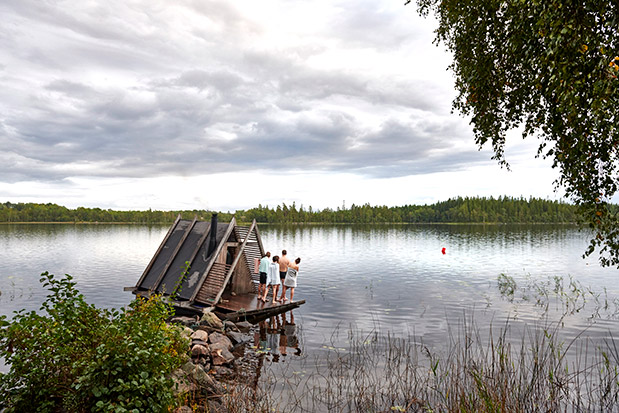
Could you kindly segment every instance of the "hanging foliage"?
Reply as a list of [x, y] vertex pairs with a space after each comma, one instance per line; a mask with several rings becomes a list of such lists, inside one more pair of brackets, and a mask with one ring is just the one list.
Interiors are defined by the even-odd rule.
[[524, 137], [535, 136], [540, 138], [539, 155], [552, 159], [554, 168], [559, 168], [559, 177], [555, 183], [580, 207], [580, 216], [595, 232], [586, 256], [599, 248], [601, 264], [619, 266], [619, 236], [617, 215], [610, 212], [608, 204], [617, 191], [619, 143], [618, 115], [619, 107], [619, 4], [603, 0], [574, 1], [570, 0], [467, 0], [417, 0], [421, 15], [433, 14], [438, 18], [435, 43], [444, 44], [453, 55], [451, 69], [455, 76], [455, 85], [458, 94], [453, 103], [454, 109], [471, 118], [476, 142], [480, 147], [490, 143], [494, 151], [494, 157], [501, 165], [508, 166], [504, 153], [506, 132], [522, 127]]

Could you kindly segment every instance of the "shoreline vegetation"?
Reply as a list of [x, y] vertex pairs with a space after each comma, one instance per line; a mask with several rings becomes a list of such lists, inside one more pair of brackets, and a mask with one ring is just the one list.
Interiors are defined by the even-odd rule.
[[[274, 357], [268, 350], [252, 345], [251, 335], [256, 329], [246, 322], [230, 323], [207, 313], [201, 318], [175, 317], [170, 306], [157, 295], [148, 301], [138, 297], [124, 309], [99, 309], [85, 302], [70, 275], [60, 279], [43, 272], [40, 280], [50, 292], [39, 313], [18, 311], [12, 320], [0, 316], [0, 354], [12, 368], [0, 377], [0, 406], [6, 413], [30, 410], [45, 412], [67, 411], [160, 412], [302, 412], [325, 411], [348, 412], [427, 412], [450, 411], [472, 412], [589, 411], [614, 411], [619, 403], [619, 351], [612, 333], [598, 343], [580, 334], [566, 342], [561, 339], [560, 330], [565, 317], [583, 308], [577, 305], [582, 293], [574, 295], [573, 280], [566, 285], [560, 280], [538, 286], [544, 293], [537, 303], [546, 315], [552, 303], [564, 310], [558, 320], [550, 321], [546, 316], [531, 325], [520, 326], [512, 317], [496, 325], [478, 325], [471, 313], [448, 326], [445, 348], [434, 349], [415, 336], [397, 337], [388, 331], [335, 330], [324, 351], [311, 357], [301, 356], [298, 363], [287, 363], [282, 370], [267, 368]], [[507, 277], [498, 277], [499, 288], [507, 283], [513, 287], [503, 296], [508, 299], [517, 293], [515, 282]]]
[[[185, 219], [190, 219], [196, 216], [200, 219], [208, 219], [213, 212], [218, 212], [220, 219], [229, 221], [234, 215], [239, 222], [250, 222], [254, 220], [261, 224], [420, 224], [424, 223], [439, 224], [543, 224], [547, 223], [562, 224], [579, 222], [577, 206], [561, 201], [554, 201], [537, 198], [514, 198], [505, 196], [496, 198], [474, 197], [459, 197], [428, 205], [410, 205], [390, 207], [385, 206], [355, 205], [315, 210], [311, 207], [298, 206], [293, 202], [291, 206], [284, 203], [274, 208], [260, 205], [249, 210], [238, 210], [234, 213], [203, 210], [179, 210], [171, 211], [145, 210], [120, 211], [108, 209], [79, 207], [73, 210], [53, 203], [0, 203], [0, 223], [67, 223], [82, 224], [87, 223], [114, 224], [171, 224], [179, 214]], [[612, 212], [619, 211], [618, 205], [609, 205]]]

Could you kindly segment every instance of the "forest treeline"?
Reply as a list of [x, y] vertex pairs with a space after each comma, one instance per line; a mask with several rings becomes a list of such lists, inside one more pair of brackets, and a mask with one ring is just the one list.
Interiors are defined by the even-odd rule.
[[[71, 209], [52, 203], [43, 204], [39, 203], [13, 203], [7, 202], [0, 205], [0, 222], [63, 222], [116, 223], [172, 223], [180, 213], [183, 218], [190, 219], [197, 215], [201, 219], [210, 219], [212, 212], [204, 210], [162, 211], [153, 210], [139, 211], [135, 210], [123, 211], [108, 209], [79, 207], [75, 209]], [[235, 214], [219, 212], [219, 219], [229, 221]]]
[[[281, 204], [273, 208], [263, 205], [247, 210], [239, 210], [235, 213], [219, 212], [219, 219], [227, 223], [234, 215], [240, 222], [250, 222], [254, 219], [260, 223], [557, 223], [576, 222], [576, 206], [562, 201], [554, 201], [537, 198], [487, 197], [459, 197], [429, 205], [410, 205], [391, 207], [366, 204], [332, 209], [315, 210], [311, 207]], [[0, 204], [0, 222], [89, 222], [112, 223], [172, 223], [179, 213], [184, 219], [191, 219], [195, 216], [203, 220], [210, 219], [212, 211], [202, 210], [162, 211], [151, 210], [141, 211], [119, 211], [108, 209], [78, 207], [71, 209], [51, 203], [6, 203]]]

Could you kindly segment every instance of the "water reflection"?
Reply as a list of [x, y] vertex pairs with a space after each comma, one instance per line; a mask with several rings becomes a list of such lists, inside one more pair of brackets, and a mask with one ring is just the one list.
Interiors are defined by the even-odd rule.
[[[340, 225], [284, 226], [260, 225], [264, 247], [272, 252], [287, 249], [290, 257], [304, 258], [294, 296], [307, 302], [296, 310], [263, 320], [256, 326], [253, 344], [257, 354], [255, 385], [266, 370], [282, 388], [287, 386], [286, 372], [302, 378], [307, 368], [326, 367], [328, 353], [348, 354], [355, 343], [348, 331], [359, 332], [363, 338], [370, 332], [390, 337], [411, 338], [410, 345], [438, 354], [452, 340], [459, 340], [460, 332], [473, 331], [482, 345], [490, 334], [502, 330], [510, 343], [526, 345], [550, 333], [576, 353], [567, 357], [587, 357], [598, 348], [617, 347], [613, 332], [618, 328], [619, 290], [616, 268], [599, 268], [595, 258], [584, 260], [580, 258], [588, 243], [588, 234], [570, 226], [538, 225]], [[66, 273], [73, 275], [86, 299], [97, 306], [118, 307], [127, 303], [134, 297], [121, 288], [135, 284], [168, 230], [168, 226], [94, 225], [0, 225], [0, 314], [8, 314], [17, 309], [38, 309], [47, 294], [38, 283], [40, 273], [47, 270], [58, 275]], [[376, 366], [364, 360], [360, 365]], [[562, 281], [561, 288], [556, 288], [558, 278]]]
[[[594, 258], [582, 260], [581, 256], [588, 244], [588, 234], [570, 226], [542, 225], [322, 225], [290, 226], [260, 225], [260, 231], [265, 249], [278, 252], [287, 248], [289, 256], [303, 259], [294, 298], [307, 300], [295, 313], [294, 320], [265, 321], [271, 336], [266, 347], [276, 349], [279, 360], [296, 352], [286, 328], [303, 325], [305, 334], [303, 354], [317, 352], [331, 339], [334, 329], [351, 325], [362, 330], [379, 330], [403, 336], [412, 334], [430, 344], [444, 342], [449, 320], [459, 320], [464, 312], [475, 311], [481, 325], [513, 318], [524, 321], [538, 319], [542, 311], [533, 301], [521, 299], [509, 301], [501, 296], [497, 283], [499, 274], [510, 276], [520, 286], [540, 284], [556, 276], [575, 279], [585, 289], [590, 289], [612, 309], [619, 294], [616, 269], [599, 267]], [[89, 302], [103, 307], [120, 307], [134, 297], [121, 289], [135, 284], [168, 230], [168, 226], [110, 225], [14, 225], [0, 225], [0, 314], [10, 314], [17, 309], [38, 309], [47, 294], [38, 283], [40, 272], [47, 271], [59, 275], [67, 273], [74, 276], [80, 290]], [[564, 320], [568, 337], [584, 326], [589, 331], [607, 328], [607, 323], [593, 322], [581, 311]], [[344, 348], [346, 339], [340, 338]]]
[[257, 361], [249, 376], [252, 381], [252, 387], [255, 391], [263, 377], [265, 362], [270, 366], [270, 374], [275, 374], [276, 377], [281, 376], [288, 367], [291, 361], [299, 361], [295, 360], [304, 353], [301, 347], [301, 340], [299, 339], [300, 329], [295, 320], [293, 310], [283, 313], [259, 321], [255, 323], [252, 351]]
[[[500, 274], [507, 274], [521, 284], [526, 280], [544, 280], [557, 276], [566, 277], [572, 276], [593, 291], [607, 293], [610, 301], [619, 295], [619, 288], [615, 282], [617, 271], [611, 268], [600, 268], [594, 258], [583, 260], [581, 256], [588, 243], [588, 234], [568, 225], [317, 225], [313, 226], [261, 226], [264, 247], [273, 250], [287, 249], [291, 255], [303, 257], [304, 263], [295, 297], [308, 300], [298, 311], [308, 335], [306, 344], [308, 351], [315, 351], [331, 338], [334, 328], [351, 325], [366, 331], [378, 329], [402, 336], [412, 334], [431, 344], [444, 342], [449, 320], [458, 320], [464, 313], [476, 312], [481, 324], [504, 321], [511, 317], [525, 322], [538, 319], [542, 314], [534, 304], [528, 301], [511, 302], [502, 298], [498, 289], [497, 279]], [[586, 316], [580, 312], [565, 323], [571, 326], [591, 326]], [[568, 339], [577, 333], [575, 329], [567, 329]]]
[[167, 231], [168, 226], [117, 225], [57, 224], [12, 224], [0, 226], [0, 314], [9, 314], [18, 309], [37, 310], [47, 294], [39, 283], [39, 275], [46, 270], [55, 275], [71, 274], [77, 282], [77, 286], [89, 302], [102, 307], [120, 307], [125, 305], [134, 297], [129, 293], [123, 291], [123, 287], [134, 285], [146, 266]]
[[276, 362], [285, 362], [284, 357], [290, 354], [298, 357], [302, 354], [297, 333], [297, 326], [295, 322], [293, 311], [291, 310], [258, 322], [257, 324], [258, 328], [254, 331], [254, 347], [259, 354], [267, 354], [271, 355], [271, 361]]

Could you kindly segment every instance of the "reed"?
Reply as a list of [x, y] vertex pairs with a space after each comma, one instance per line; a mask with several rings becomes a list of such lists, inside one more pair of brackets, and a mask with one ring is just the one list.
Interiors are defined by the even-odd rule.
[[537, 322], [525, 324], [515, 315], [502, 322], [478, 325], [473, 313], [463, 313], [459, 320], [449, 321], [445, 342], [434, 348], [413, 335], [403, 337], [382, 331], [379, 326], [368, 332], [351, 327], [347, 330], [336, 326], [330, 339], [313, 357], [304, 356], [291, 363], [266, 364], [270, 354], [254, 353], [256, 368], [247, 370], [247, 376], [234, 384], [225, 404], [228, 411], [237, 412], [477, 412], [510, 412], [619, 411], [619, 350], [611, 331], [604, 338], [589, 339], [586, 329], [569, 339], [565, 339], [564, 328], [577, 314], [592, 323], [599, 319], [616, 320], [619, 316], [619, 299], [609, 297], [606, 291], [596, 292], [570, 277], [555, 276], [543, 280], [526, 277], [518, 281], [506, 274], [499, 274], [496, 285], [501, 296], [516, 307], [525, 306], [539, 317]]
[[442, 349], [434, 350], [412, 336], [402, 338], [374, 331], [367, 333], [351, 328], [348, 332], [348, 348], [337, 347], [340, 338], [336, 332], [322, 354], [312, 358], [306, 357], [282, 370], [263, 368], [255, 386], [237, 384], [227, 401], [228, 411], [295, 412], [514, 412], [613, 411], [619, 409], [619, 352], [611, 333], [602, 343], [594, 343], [583, 334], [567, 342], [561, 341], [559, 334], [561, 322], [544, 322], [531, 326], [522, 326], [509, 319], [498, 328], [480, 328], [471, 316], [465, 317], [449, 329], [447, 345]]

